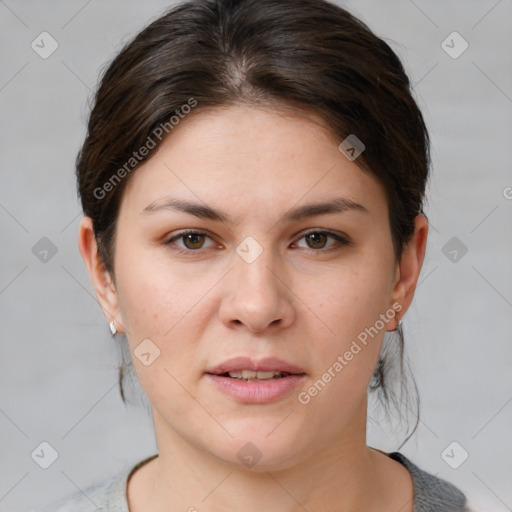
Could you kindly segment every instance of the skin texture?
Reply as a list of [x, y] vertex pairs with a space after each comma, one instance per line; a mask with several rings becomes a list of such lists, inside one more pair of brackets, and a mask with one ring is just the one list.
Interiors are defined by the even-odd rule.
[[[90, 218], [84, 217], [79, 228], [79, 246], [107, 321], [114, 319], [118, 332], [126, 333], [137, 376], [152, 405], [159, 456], [133, 473], [127, 493], [131, 512], [174, 510], [275, 510], [412, 511], [412, 482], [406, 468], [366, 445], [366, 391], [378, 358], [385, 331], [396, 329], [396, 316], [389, 321], [307, 405], [299, 402], [297, 393], [308, 389], [349, 347], [358, 334], [376, 323], [380, 316], [399, 302], [401, 319], [411, 303], [424, 256], [429, 223], [422, 214], [415, 219], [416, 231], [399, 264], [394, 259], [386, 198], [381, 183], [339, 152], [337, 140], [313, 118], [241, 105], [192, 115], [183, 120], [147, 162], [136, 170], [123, 195], [117, 229], [113, 281], [99, 261]], [[273, 403], [244, 404], [220, 392], [204, 374], [205, 370], [231, 357], [244, 355], [257, 359], [272, 355], [302, 367], [307, 375], [300, 387]], [[228, 214], [230, 221], [220, 222], [166, 209], [145, 215], [140, 212], [148, 205], [169, 195], [214, 207]], [[285, 222], [282, 215], [291, 208], [343, 196], [363, 205], [368, 213], [355, 210]], [[132, 352], [148, 337], [161, 354], [147, 367]], [[249, 264], [235, 250], [250, 235], [262, 247], [262, 254]], [[261, 459], [251, 469], [244, 466], [236, 454], [249, 441], [261, 451]], [[207, 232], [207, 237], [165, 243], [185, 228]], [[345, 246], [329, 236], [305, 237], [304, 232], [311, 229], [345, 235], [352, 243]]]

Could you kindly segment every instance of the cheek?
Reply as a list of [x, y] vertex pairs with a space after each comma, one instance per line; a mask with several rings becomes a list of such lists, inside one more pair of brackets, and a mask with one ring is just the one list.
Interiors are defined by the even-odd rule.
[[164, 268], [159, 264], [151, 264], [150, 259], [130, 257], [118, 265], [119, 303], [122, 317], [128, 333], [127, 337], [135, 370], [144, 389], [150, 390], [158, 381], [173, 382], [171, 375], [181, 382], [190, 379], [190, 370], [195, 367], [194, 355], [197, 350], [197, 344], [201, 338], [202, 320], [205, 316], [204, 305], [201, 301], [207, 291], [207, 283], [192, 283], [182, 275], [170, 271], [169, 267]]
[[329, 280], [323, 280], [323, 294], [319, 291], [314, 294], [309, 293], [307, 303], [316, 314], [322, 325], [322, 335], [316, 342], [314, 356], [318, 373], [315, 377], [319, 378], [325, 374], [325, 380], [334, 382], [328, 386], [333, 394], [337, 394], [349, 381], [360, 382], [362, 387], [370, 379], [377, 362], [387, 325], [380, 317], [389, 310], [389, 277], [385, 262], [370, 254], [370, 257], [363, 255], [345, 267], [339, 266], [337, 271], [331, 272]]
[[[310, 352], [315, 371], [310, 380], [309, 387], [304, 390], [301, 403], [310, 402], [310, 410], [313, 415], [320, 417], [332, 415], [332, 411], [340, 411], [339, 421], [343, 421], [357, 409], [361, 401], [366, 395], [368, 386], [377, 363], [387, 325], [380, 319], [380, 315], [385, 313], [387, 309], [382, 291], [375, 280], [362, 281], [359, 277], [354, 288], [345, 290], [341, 289], [325, 298], [324, 302], [318, 304], [321, 317], [334, 333], [330, 332], [315, 340], [315, 350]], [[343, 284], [347, 285], [351, 282], [347, 280]], [[333, 425], [338, 424], [333, 419]]]
[[141, 247], [132, 246], [129, 251], [126, 246], [123, 253], [121, 243], [118, 251], [123, 255], [117, 263], [118, 267], [119, 293], [120, 305], [124, 319], [134, 333], [146, 336], [153, 336], [162, 342], [173, 335], [173, 331], [188, 323], [188, 314], [196, 309], [195, 305], [199, 303], [201, 298], [207, 292], [206, 287], [210, 279], [193, 279], [183, 271], [182, 267], [170, 264], [170, 258], [166, 255], [165, 248]]
[[[127, 321], [129, 331], [128, 342], [135, 372], [141, 386], [151, 403], [157, 407], [169, 407], [169, 397], [173, 396], [172, 403], [172, 418], [187, 413], [191, 403], [190, 398], [182, 386], [188, 389], [190, 382], [198, 379], [201, 374], [198, 364], [198, 344], [202, 337], [203, 318], [205, 314], [200, 299], [203, 294], [201, 288], [194, 286], [187, 288], [187, 284], [183, 278], [158, 273], [139, 273], [134, 270], [124, 283], [120, 295], [120, 303], [123, 316]], [[181, 286], [190, 293], [178, 292]]]
[[367, 262], [362, 259], [355, 265], [340, 266], [337, 272], [331, 272], [323, 282], [323, 292], [306, 295], [308, 303], [313, 302], [319, 317], [325, 321], [340, 338], [345, 339], [355, 336], [361, 330], [374, 324], [380, 314], [385, 312], [388, 305], [390, 291], [388, 269], [373, 260]]

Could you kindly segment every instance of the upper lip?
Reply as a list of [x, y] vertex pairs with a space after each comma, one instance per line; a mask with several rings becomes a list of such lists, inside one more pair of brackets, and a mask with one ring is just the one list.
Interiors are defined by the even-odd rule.
[[286, 361], [273, 357], [268, 357], [256, 360], [249, 357], [237, 357], [225, 361], [214, 367], [207, 370], [206, 373], [219, 375], [226, 373], [244, 370], [261, 371], [277, 371], [292, 374], [303, 374], [305, 373], [303, 369]]

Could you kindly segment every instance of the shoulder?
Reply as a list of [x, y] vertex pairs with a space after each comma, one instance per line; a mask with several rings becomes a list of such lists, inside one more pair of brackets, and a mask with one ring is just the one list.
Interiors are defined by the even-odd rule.
[[465, 495], [457, 488], [452, 484], [427, 472], [422, 470], [399, 452], [395, 452], [388, 454], [388, 456], [404, 465], [409, 471], [413, 480], [414, 490], [414, 512], [469, 512]]
[[125, 468], [125, 469], [109, 479], [92, 485], [83, 490], [78, 490], [69, 496], [36, 511], [37, 512], [129, 512], [127, 504], [126, 491], [126, 487], [127, 479], [133, 468]]
[[155, 454], [135, 464], [125, 468], [109, 479], [105, 481], [91, 485], [84, 490], [80, 490], [67, 497], [45, 507], [37, 510], [34, 512], [129, 512], [127, 497], [127, 483], [131, 474], [141, 466], [159, 455]]

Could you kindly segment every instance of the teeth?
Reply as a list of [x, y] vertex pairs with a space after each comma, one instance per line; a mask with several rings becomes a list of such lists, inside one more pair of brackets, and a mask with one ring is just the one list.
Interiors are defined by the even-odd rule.
[[234, 371], [228, 373], [230, 377], [239, 379], [248, 380], [266, 380], [284, 376], [285, 374], [279, 371], [261, 371], [243, 370], [241, 371]]

